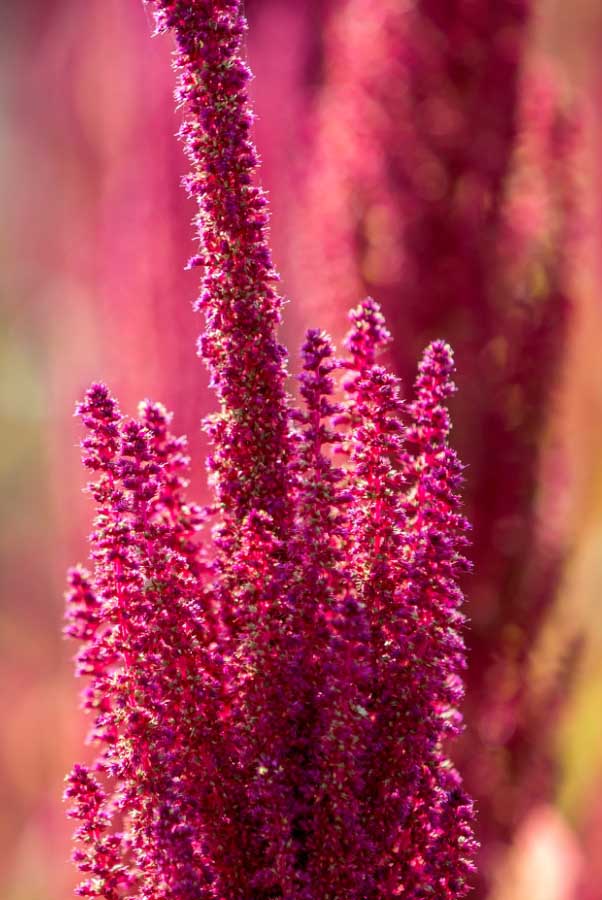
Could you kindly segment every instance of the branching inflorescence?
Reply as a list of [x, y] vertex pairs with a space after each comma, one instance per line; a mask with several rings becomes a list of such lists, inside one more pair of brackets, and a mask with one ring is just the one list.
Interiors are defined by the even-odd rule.
[[[460, 464], [448, 443], [450, 423], [445, 400], [453, 390], [451, 349], [441, 340], [430, 345], [421, 361], [414, 400], [403, 408], [398, 379], [376, 362], [377, 352], [390, 339], [378, 307], [370, 298], [353, 311], [346, 358], [338, 360], [327, 334], [311, 329], [303, 349], [300, 407], [294, 410], [285, 392], [286, 356], [276, 339], [280, 303], [266, 240], [266, 200], [251, 180], [257, 157], [249, 137], [248, 71], [238, 54], [245, 27], [239, 0], [153, 0], [159, 29], [175, 32], [179, 99], [187, 114], [181, 132], [192, 167], [186, 186], [199, 203], [200, 254], [190, 262], [204, 269], [200, 307], [207, 317], [199, 351], [208, 364], [221, 409], [206, 425], [214, 446], [208, 464], [217, 502], [206, 511], [185, 500], [188, 463], [185, 440], [170, 434], [170, 417], [159, 403], [142, 403], [136, 420], [125, 418], [104, 385], [92, 385], [78, 411], [89, 433], [83, 443], [85, 466], [97, 475], [89, 490], [98, 507], [91, 540], [93, 572], [71, 570], [67, 634], [83, 642], [77, 658], [78, 674], [88, 678], [83, 704], [93, 715], [92, 741], [100, 748], [92, 767], [77, 765], [68, 778], [67, 794], [79, 823], [75, 860], [87, 877], [78, 889], [81, 896], [151, 900], [340, 900], [389, 898], [461, 898], [467, 892], [474, 848], [471, 805], [442, 745], [458, 730], [464, 656], [459, 575], [465, 571], [466, 523], [459, 511]], [[217, 521], [207, 538], [200, 537], [204, 522], [213, 515]]]

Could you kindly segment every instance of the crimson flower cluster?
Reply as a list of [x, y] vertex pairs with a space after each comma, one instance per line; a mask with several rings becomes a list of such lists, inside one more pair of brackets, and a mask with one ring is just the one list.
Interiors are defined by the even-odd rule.
[[206, 510], [186, 499], [189, 462], [184, 439], [171, 434], [171, 417], [159, 403], [143, 402], [135, 419], [124, 417], [105, 386], [93, 384], [77, 410], [85, 426], [84, 465], [96, 475], [88, 488], [98, 508], [91, 537], [92, 572], [77, 567], [69, 573], [67, 633], [81, 642], [76, 671], [87, 679], [83, 704], [93, 717], [91, 737], [99, 752], [90, 766], [76, 765], [67, 780], [72, 816], [79, 821], [75, 861], [86, 877], [77, 890], [81, 896], [149, 900], [379, 900], [383, 898], [460, 898], [466, 895], [474, 850], [471, 804], [443, 746], [459, 729], [464, 653], [459, 576], [466, 571], [467, 524], [459, 509], [460, 463], [448, 443], [450, 422], [445, 400], [453, 390], [451, 349], [442, 341], [432, 342], [421, 360], [413, 402], [402, 405], [399, 380], [376, 361], [379, 351], [390, 339], [377, 303], [369, 298], [352, 312], [345, 357], [339, 360], [326, 333], [310, 329], [303, 347], [298, 408], [285, 391], [286, 357], [275, 337], [281, 303], [267, 245], [265, 199], [251, 177], [258, 160], [249, 137], [248, 71], [238, 54], [245, 27], [239, 0], [153, 0], [159, 28], [175, 32], [179, 99], [187, 114], [181, 133], [193, 168], [186, 185], [199, 206], [200, 253], [190, 262], [204, 270], [201, 298], [207, 324], [198, 347], [209, 368], [220, 411], [206, 423], [214, 451], [207, 462], [216, 502]]

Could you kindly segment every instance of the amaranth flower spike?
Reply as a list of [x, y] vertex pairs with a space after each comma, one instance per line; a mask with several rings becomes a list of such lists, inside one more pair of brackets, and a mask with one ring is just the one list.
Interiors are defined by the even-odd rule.
[[284, 391], [285, 355], [275, 339], [280, 305], [265, 239], [265, 200], [250, 179], [257, 160], [249, 138], [248, 71], [238, 56], [245, 25], [238, 1], [154, 1], [159, 27], [176, 33], [180, 98], [187, 112], [182, 131], [193, 168], [187, 186], [198, 201], [203, 283], [200, 301], [208, 322], [200, 344], [221, 409], [208, 425], [215, 447], [209, 464], [218, 520], [211, 534], [199, 539], [206, 514], [186, 498], [188, 462], [185, 441], [170, 433], [170, 417], [159, 403], [144, 402], [136, 419], [124, 418], [104, 385], [92, 385], [78, 411], [87, 429], [83, 462], [97, 477], [88, 488], [98, 508], [91, 540], [92, 573], [76, 568], [70, 574], [67, 633], [81, 642], [77, 673], [89, 679], [83, 703], [93, 718], [91, 738], [100, 751], [90, 767], [75, 765], [66, 792], [79, 823], [75, 861], [86, 877], [78, 894], [115, 900], [363, 900], [464, 897], [474, 849], [471, 805], [442, 745], [458, 728], [464, 654], [458, 576], [465, 568], [465, 523], [458, 509], [459, 464], [448, 444], [452, 354], [442, 341], [430, 345], [421, 364], [414, 401], [404, 410], [398, 380], [377, 362], [377, 351], [390, 339], [377, 303], [368, 299], [353, 312], [347, 359], [337, 360], [328, 335], [312, 329], [304, 344], [300, 409], [293, 408]]

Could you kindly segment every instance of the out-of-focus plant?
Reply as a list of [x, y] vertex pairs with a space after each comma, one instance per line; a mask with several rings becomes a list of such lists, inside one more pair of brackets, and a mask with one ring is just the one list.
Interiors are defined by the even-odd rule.
[[[214, 448], [209, 463], [215, 506], [207, 511], [186, 500], [188, 462], [185, 441], [170, 434], [170, 417], [161, 405], [145, 401], [136, 420], [124, 418], [104, 385], [92, 385], [78, 411], [89, 433], [83, 442], [84, 464], [98, 476], [89, 489], [98, 507], [91, 540], [93, 571], [71, 570], [67, 633], [81, 641], [77, 673], [90, 679], [83, 702], [94, 718], [91, 738], [101, 748], [93, 766], [75, 765], [66, 792], [78, 821], [76, 862], [87, 877], [78, 890], [82, 896], [158, 898], [304, 898], [461, 898], [467, 891], [474, 847], [471, 804], [442, 745], [458, 731], [464, 655], [459, 575], [466, 570], [466, 523], [459, 510], [460, 463], [447, 441], [451, 422], [444, 402], [453, 391], [451, 350], [443, 341], [432, 341], [421, 359], [414, 400], [403, 409], [398, 379], [376, 362], [376, 353], [390, 338], [376, 302], [367, 300], [353, 312], [345, 360], [335, 361], [331, 342], [322, 331], [309, 331], [303, 348], [302, 405], [293, 410], [285, 392], [285, 352], [275, 339], [281, 305], [266, 239], [266, 199], [251, 179], [258, 160], [249, 137], [248, 70], [238, 55], [245, 27], [239, 0], [153, 0], [159, 31], [172, 30], [177, 40], [178, 97], [187, 114], [180, 133], [193, 169], [185, 183], [199, 206], [200, 253], [189, 262], [204, 270], [199, 306], [207, 320], [198, 350], [207, 363], [220, 410], [206, 424]], [[335, 371], [344, 373], [340, 402], [333, 402]], [[210, 537], [199, 536], [204, 519], [217, 517]], [[335, 466], [333, 450], [339, 450], [344, 464]]]
[[315, 114], [315, 139], [298, 231], [301, 239], [295, 290], [315, 305], [326, 325], [336, 333], [339, 313], [359, 291], [373, 293], [381, 299], [396, 340], [391, 359], [407, 384], [417, 347], [442, 331], [452, 341], [461, 360], [462, 395], [454, 410], [459, 444], [469, 466], [468, 502], [475, 529], [476, 576], [471, 582], [471, 650], [466, 709], [467, 730], [460, 751], [471, 789], [478, 800], [484, 878], [492, 871], [500, 847], [510, 844], [516, 826], [530, 806], [549, 798], [554, 776], [551, 732], [569, 680], [560, 678], [535, 697], [531, 692], [530, 659], [556, 594], [564, 554], [557, 535], [546, 535], [537, 488], [544, 440], [567, 337], [569, 261], [574, 245], [574, 123], [559, 107], [549, 86], [529, 73], [524, 56], [532, 9], [529, 0], [506, 0], [500, 3], [425, 0], [409, 5], [401, 0], [346, 0], [333, 7], [324, 55], [325, 79]]

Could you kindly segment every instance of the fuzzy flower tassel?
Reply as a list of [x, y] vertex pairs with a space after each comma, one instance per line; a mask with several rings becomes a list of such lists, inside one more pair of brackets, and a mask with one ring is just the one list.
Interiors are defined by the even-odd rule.
[[91, 541], [91, 571], [76, 567], [69, 574], [66, 634], [80, 642], [76, 673], [87, 680], [82, 703], [92, 718], [90, 738], [98, 753], [89, 765], [76, 765], [66, 781], [71, 814], [78, 822], [74, 860], [84, 875], [78, 895], [116, 900], [416, 900], [464, 898], [473, 866], [472, 806], [447, 755], [446, 742], [459, 731], [464, 657], [461, 576], [466, 570], [467, 525], [459, 509], [461, 466], [449, 444], [453, 354], [442, 340], [429, 345], [420, 364], [414, 399], [404, 407], [398, 380], [377, 361], [390, 338], [377, 302], [368, 298], [352, 312], [345, 357], [338, 359], [327, 334], [310, 329], [303, 347], [297, 409], [285, 393], [286, 361], [276, 336], [280, 304], [266, 240], [265, 198], [251, 180], [257, 157], [249, 138], [248, 71], [238, 54], [246, 26], [238, 0], [153, 0], [159, 29], [175, 33], [179, 99], [187, 115], [181, 130], [192, 169], [186, 185], [199, 206], [201, 298], [206, 324], [199, 346], [210, 372], [220, 411], [205, 424], [214, 446], [207, 464], [216, 502], [206, 511], [186, 499], [189, 466], [185, 439], [171, 433], [171, 417], [160, 404], [145, 401], [134, 420], [123, 415], [105, 385], [93, 384], [77, 411], [88, 433], [82, 444], [84, 464], [94, 476], [88, 490], [97, 508]]

